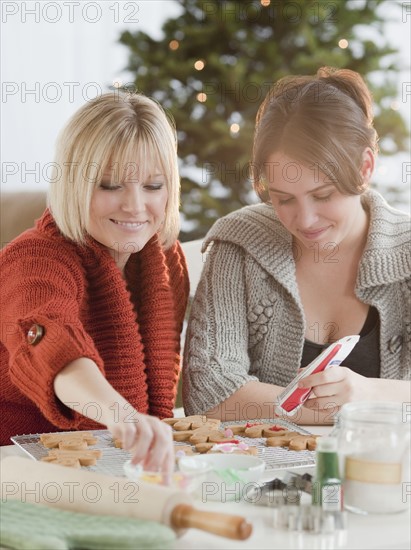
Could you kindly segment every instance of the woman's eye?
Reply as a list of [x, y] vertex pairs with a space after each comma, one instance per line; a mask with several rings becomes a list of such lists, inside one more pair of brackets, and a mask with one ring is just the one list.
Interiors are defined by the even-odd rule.
[[121, 186], [119, 185], [113, 185], [109, 183], [101, 183], [100, 185], [100, 189], [109, 191], [113, 191], [121, 188]]
[[150, 191], [154, 191], [162, 189], [164, 186], [164, 184], [162, 183], [151, 183], [153, 184], [149, 184], [145, 185], [145, 189], [149, 190]]
[[326, 201], [331, 199], [332, 193], [330, 193], [330, 194], [322, 196], [314, 196], [314, 199], [318, 201]]
[[290, 203], [292, 200], [292, 198], [288, 198], [290, 199], [280, 199], [279, 202], [280, 205], [284, 205]]

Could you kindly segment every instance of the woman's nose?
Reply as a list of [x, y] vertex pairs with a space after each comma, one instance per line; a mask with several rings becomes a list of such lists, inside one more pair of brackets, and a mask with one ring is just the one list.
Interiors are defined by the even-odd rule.
[[301, 230], [308, 230], [315, 226], [318, 219], [318, 215], [315, 209], [308, 205], [300, 205], [298, 210], [297, 217], [298, 225]]
[[126, 191], [122, 205], [123, 210], [132, 213], [136, 213], [144, 211], [144, 201], [143, 196], [141, 190], [139, 186], [135, 186], [133, 185]]

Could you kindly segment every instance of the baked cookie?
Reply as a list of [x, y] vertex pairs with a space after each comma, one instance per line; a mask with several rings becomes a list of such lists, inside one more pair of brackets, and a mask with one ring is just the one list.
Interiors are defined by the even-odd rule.
[[207, 417], [203, 415], [193, 415], [178, 420], [172, 425], [174, 430], [181, 431], [196, 430], [194, 429], [204, 428], [215, 429], [219, 427], [222, 421], [215, 419], [207, 419]]
[[216, 430], [207, 430], [203, 428], [199, 429], [194, 431], [189, 439], [190, 443], [194, 444], [201, 443], [210, 442], [212, 443], [224, 441], [228, 442], [232, 440], [229, 438], [222, 431]]
[[203, 443], [199, 443], [195, 444], [195, 448], [197, 452], [202, 454], [205, 453], [206, 453], [216, 444], [212, 443], [204, 442]]
[[70, 439], [64, 440], [59, 442], [58, 447], [59, 449], [64, 450], [83, 450], [88, 448], [87, 442], [85, 440], [78, 438], [74, 438], [76, 439]]
[[281, 436], [286, 434], [290, 431], [286, 428], [274, 425], [275, 426], [270, 426], [270, 427], [263, 430], [262, 437], [266, 437], [267, 438], [277, 436]]
[[102, 454], [101, 450], [96, 449], [92, 450], [81, 450], [79, 451], [69, 450], [51, 449], [49, 452], [49, 457], [53, 457], [56, 459], [77, 459], [82, 466], [87, 466], [96, 465], [97, 459], [101, 458]]
[[289, 450], [299, 451], [306, 450], [315, 450], [316, 446], [316, 436], [311, 436], [299, 435], [301, 436], [291, 439], [288, 445]]
[[96, 444], [99, 441], [89, 432], [80, 432], [82, 431], [74, 432], [75, 431], [67, 433], [48, 433], [40, 435], [40, 442], [47, 448], [58, 448], [61, 442], [64, 444], [68, 441], [72, 441], [77, 440], [81, 442], [85, 441], [87, 446]]
[[267, 446], [279, 446], [288, 447], [289, 450], [299, 451], [306, 450], [315, 450], [316, 446], [316, 441], [317, 435], [306, 435], [300, 434], [296, 432], [288, 432], [288, 434], [267, 438], [266, 443]]
[[173, 434], [173, 440], [176, 441], [181, 442], [188, 441], [192, 436], [194, 432], [191, 430], [187, 430], [183, 431], [174, 431]]
[[221, 421], [217, 419], [208, 419], [207, 417], [202, 418], [201, 420], [193, 421], [191, 425], [191, 429], [193, 430], [201, 428], [205, 428], [208, 427], [212, 429], [217, 429], [221, 426]]
[[245, 437], [256, 438], [261, 438], [264, 430], [268, 430], [272, 425], [273, 424], [255, 423], [247, 423], [245, 427], [244, 434]]
[[307, 441], [307, 450], [314, 451], [312, 450], [316, 450], [317, 444], [317, 438], [321, 436], [317, 435], [312, 435]]
[[172, 426], [180, 420], [179, 418], [165, 418], [161, 420], [163, 421], [163, 422], [171, 426]]
[[288, 446], [289, 442], [293, 439], [298, 437], [302, 435], [297, 432], [288, 431], [285, 434], [273, 436], [266, 439], [266, 445], [269, 446]]
[[242, 424], [238, 425], [230, 425], [226, 426], [225, 430], [231, 430], [232, 434], [235, 435], [244, 435], [244, 432], [246, 428], [246, 426], [245, 424]]

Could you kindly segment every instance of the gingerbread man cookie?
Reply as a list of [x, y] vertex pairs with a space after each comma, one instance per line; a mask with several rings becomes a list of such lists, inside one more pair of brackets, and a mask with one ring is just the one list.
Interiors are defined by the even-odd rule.
[[48, 457], [45, 457], [41, 460], [48, 462], [54, 462], [60, 459], [70, 459], [78, 460], [82, 466], [90, 466], [96, 464], [97, 459], [101, 458], [102, 454], [101, 450], [96, 449], [92, 450], [82, 450], [78, 451], [70, 450], [50, 449]]
[[86, 448], [90, 445], [95, 445], [98, 441], [90, 432], [80, 432], [60, 433], [48, 433], [40, 435], [40, 442], [47, 448], [56, 448], [76, 450], [81, 450]]
[[179, 431], [195, 430], [201, 428], [217, 429], [220, 425], [222, 421], [215, 419], [207, 419], [207, 417], [203, 415], [194, 415], [179, 419], [175, 422], [171, 424], [174, 430]]

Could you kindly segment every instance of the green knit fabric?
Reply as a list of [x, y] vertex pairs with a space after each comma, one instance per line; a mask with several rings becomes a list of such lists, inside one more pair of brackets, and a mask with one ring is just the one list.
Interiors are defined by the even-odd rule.
[[22, 550], [70, 550], [77, 549], [88, 550], [161, 549], [170, 548], [175, 540], [175, 534], [170, 528], [155, 522], [150, 521], [109, 516], [96, 516], [80, 513], [71, 512], [46, 506], [10, 500], [0, 504], [0, 546]]

